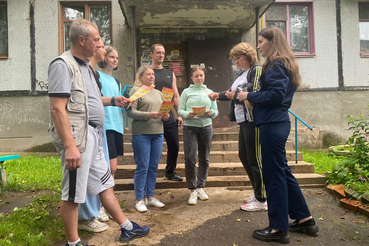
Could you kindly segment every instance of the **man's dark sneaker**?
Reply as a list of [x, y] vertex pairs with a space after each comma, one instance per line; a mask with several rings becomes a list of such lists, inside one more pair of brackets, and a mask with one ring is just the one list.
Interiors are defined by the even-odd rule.
[[150, 229], [148, 226], [141, 227], [137, 224], [131, 221], [133, 228], [132, 230], [128, 230], [121, 228], [121, 235], [119, 240], [122, 242], [128, 242], [137, 237], [142, 237], [149, 233]]
[[[85, 245], [80, 241], [75, 245], [78, 246], [87, 246], [89, 245]], [[68, 242], [66, 245], [65, 243], [65, 246], [69, 246]]]
[[289, 225], [289, 231], [294, 232], [301, 232], [309, 234], [315, 234], [319, 232], [319, 229], [315, 222], [315, 221], [313, 218], [311, 219], [299, 224], [299, 220], [295, 220], [294, 222]]
[[165, 174], [164, 179], [166, 180], [179, 181], [183, 181], [183, 178], [178, 175], [177, 173], [172, 173], [174, 174]]

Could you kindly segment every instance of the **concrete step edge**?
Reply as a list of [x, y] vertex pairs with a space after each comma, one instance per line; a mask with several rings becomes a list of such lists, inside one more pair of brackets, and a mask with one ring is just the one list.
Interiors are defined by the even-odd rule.
[[[232, 162], [228, 163], [211, 163], [209, 164], [209, 168], [223, 168], [221, 167], [228, 168], [235, 168], [239, 167], [243, 168], [243, 166], [241, 162]], [[304, 161], [300, 161], [297, 163], [294, 162], [296, 161], [289, 161], [288, 164], [290, 166], [308, 165], [312, 165], [314, 164], [310, 163]], [[125, 170], [130, 169], [136, 169], [136, 165], [124, 165], [121, 164], [116, 168]], [[185, 164], [183, 163], [178, 163], [177, 166], [177, 168], [185, 168]], [[158, 167], [158, 169], [165, 169], [166, 165], [167, 164], [159, 164]]]

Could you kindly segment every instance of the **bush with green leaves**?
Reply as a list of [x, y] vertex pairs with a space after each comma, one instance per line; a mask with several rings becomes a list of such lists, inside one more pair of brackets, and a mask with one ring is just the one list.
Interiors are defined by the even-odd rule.
[[347, 116], [348, 120], [349, 130], [353, 131], [346, 144], [350, 145], [350, 155], [348, 158], [333, 166], [333, 172], [328, 175], [328, 182], [335, 184], [343, 184], [348, 187], [356, 191], [360, 194], [369, 193], [369, 123], [369, 118], [360, 114], [356, 117], [349, 115]]

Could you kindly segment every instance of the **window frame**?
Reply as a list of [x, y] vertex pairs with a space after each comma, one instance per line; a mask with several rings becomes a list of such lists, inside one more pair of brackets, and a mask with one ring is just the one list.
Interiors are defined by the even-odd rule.
[[[369, 2], [358, 2], [358, 18], [359, 22], [358, 22], [360, 25], [360, 22], [369, 22], [369, 19], [360, 19], [360, 5], [369, 5]], [[360, 56], [363, 57], [369, 57], [369, 51], [361, 51], [360, 49]], [[360, 46], [360, 35], [359, 37], [359, 48]], [[360, 27], [359, 29], [359, 36], [360, 34]]]
[[64, 10], [65, 5], [69, 5], [84, 6], [85, 16], [84, 16], [87, 21], [90, 17], [90, 13], [89, 8], [91, 7], [102, 6], [106, 6], [110, 7], [110, 44], [113, 45], [112, 23], [112, 2], [110, 1], [98, 1], [94, 2], [86, 1], [59, 1], [59, 25], [58, 29], [59, 33], [59, 52], [60, 56], [64, 51], [64, 23], [67, 22], [71, 22], [74, 20], [64, 19], [65, 15]]
[[0, 1], [0, 6], [5, 6], [6, 8], [6, 16], [7, 32], [6, 39], [7, 45], [7, 49], [6, 53], [0, 53], [0, 59], [8, 59], [9, 55], [9, 37], [8, 30], [9, 32], [9, 27], [8, 12], [7, 1]]
[[[282, 5], [286, 6], [286, 10], [287, 18], [285, 22], [286, 31], [286, 35], [287, 41], [290, 47], [291, 47], [290, 32], [289, 9], [290, 6], [306, 6], [308, 9], [309, 31], [309, 52], [293, 52], [294, 56], [297, 57], [313, 57], [316, 55], [315, 48], [315, 39], [314, 18], [314, 2], [312, 1], [300, 2], [296, 2], [290, 1], [292, 2], [275, 2], [271, 5]], [[266, 14], [268, 9], [264, 15], [264, 25], [265, 27], [267, 22], [281, 22], [281, 20], [266, 20]]]

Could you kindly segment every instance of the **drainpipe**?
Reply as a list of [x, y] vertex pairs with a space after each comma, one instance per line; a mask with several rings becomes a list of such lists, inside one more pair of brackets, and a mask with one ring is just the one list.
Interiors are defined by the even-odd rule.
[[343, 70], [343, 61], [342, 46], [342, 42], [341, 17], [341, 11], [340, 13], [341, 7], [341, 0], [337, 0], [335, 1], [336, 7], [336, 19], [337, 39], [337, 56], [338, 70], [338, 74], [339, 90], [341, 91], [345, 89], [344, 83]]
[[132, 33], [133, 51], [133, 80], [135, 80], [135, 76], [137, 71], [137, 55], [136, 38], [136, 31], [135, 18], [135, 14], [136, 6], [130, 6], [132, 13]]
[[31, 77], [31, 93], [32, 95], [35, 91], [36, 89], [36, 64], [35, 45], [35, 0], [30, 0], [29, 2], [30, 10], [29, 14], [30, 18], [30, 59], [31, 57], [30, 63], [31, 69], [30, 73]]
[[[258, 45], [258, 41], [259, 25], [259, 21], [260, 7], [256, 7], [255, 10], [255, 19], [256, 27], [255, 25], [256, 31], [255, 29], [256, 35], [255, 33], [256, 37], [256, 45], [255, 47], [259, 46]], [[258, 60], [260, 61], [260, 54], [258, 50], [256, 48]]]

